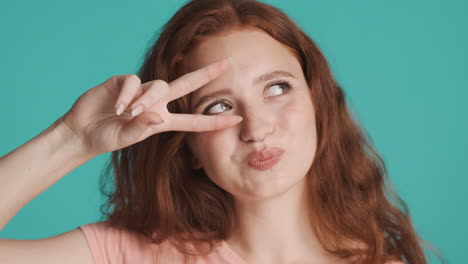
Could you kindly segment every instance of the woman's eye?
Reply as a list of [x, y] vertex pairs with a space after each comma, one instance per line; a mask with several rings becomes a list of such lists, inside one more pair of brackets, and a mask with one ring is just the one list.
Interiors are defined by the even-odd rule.
[[227, 110], [229, 110], [233, 108], [228, 104], [224, 102], [215, 102], [215, 103], [208, 107], [206, 109], [203, 113], [204, 114], [215, 114], [223, 112]]
[[268, 96], [274, 96], [282, 94], [286, 92], [290, 89], [290, 87], [289, 83], [283, 82], [279, 83], [278, 83], [271, 85], [268, 89]]
[[[203, 112], [203, 114], [208, 115], [217, 114], [232, 109], [232, 107], [224, 101], [217, 101], [212, 104], [206, 108]], [[268, 88], [267, 96], [275, 96], [283, 94], [287, 92], [291, 89], [291, 85], [287, 82], [279, 82], [281, 83], [276, 83], [271, 85]]]

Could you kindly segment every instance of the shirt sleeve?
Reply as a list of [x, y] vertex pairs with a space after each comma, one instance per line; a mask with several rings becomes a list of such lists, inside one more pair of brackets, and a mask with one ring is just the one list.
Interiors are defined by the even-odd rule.
[[[111, 227], [106, 221], [102, 222], [98, 222], [80, 226], [79, 228], [84, 234], [86, 238], [92, 255], [94, 260], [95, 264], [119, 264], [136, 263], [143, 264], [166, 263], [172, 263], [170, 262], [160, 262], [157, 254], [161, 247], [159, 244], [150, 244], [145, 240], [143, 236], [124, 230]], [[163, 255], [167, 255], [170, 260], [174, 259], [173, 251], [170, 246], [167, 250], [163, 250]]]
[[121, 232], [108, 226], [105, 222], [98, 222], [80, 226], [79, 228], [84, 234], [88, 243], [89, 248], [96, 264], [111, 264], [118, 263], [118, 256], [122, 250], [121, 246], [122, 236]]

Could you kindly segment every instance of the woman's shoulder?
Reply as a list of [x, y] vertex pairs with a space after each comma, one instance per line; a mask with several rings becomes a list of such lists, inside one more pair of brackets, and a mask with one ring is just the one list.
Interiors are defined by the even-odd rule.
[[103, 221], [80, 226], [79, 228], [83, 233], [86, 238], [90, 250], [96, 263], [155, 263], [156, 261], [155, 257], [160, 253], [164, 256], [171, 256], [170, 261], [176, 261], [178, 255], [174, 247], [172, 247], [165, 241], [160, 244], [156, 244], [148, 243], [144, 236], [127, 230], [114, 227], [107, 222]]
[[[142, 235], [123, 229], [113, 227], [107, 222], [103, 221], [80, 226], [79, 228], [87, 239], [90, 250], [96, 263], [182, 263], [185, 259], [184, 254], [171, 244], [168, 239], [159, 244], [149, 243], [147, 239]], [[224, 243], [215, 244], [215, 248], [210, 254], [203, 256], [195, 257], [195, 263], [232, 263], [229, 258], [232, 258], [222, 247]]]

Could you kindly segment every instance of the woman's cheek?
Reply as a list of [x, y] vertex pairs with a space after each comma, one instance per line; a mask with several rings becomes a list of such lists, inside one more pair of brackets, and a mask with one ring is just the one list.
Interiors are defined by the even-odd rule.
[[236, 141], [235, 138], [235, 130], [230, 128], [219, 130], [216, 131], [200, 132], [194, 137], [197, 147], [199, 151], [199, 155], [201, 160], [208, 160], [212, 161], [214, 159], [212, 158], [221, 157], [231, 152], [229, 150], [233, 148]]
[[282, 105], [281, 109], [278, 109], [277, 114], [277, 119], [279, 122], [279, 126], [283, 128], [296, 129], [299, 127], [293, 127], [296, 126], [302, 122], [302, 117], [307, 113], [304, 113], [304, 108], [302, 108], [300, 102], [294, 98], [291, 98], [291, 100], [289, 100]]

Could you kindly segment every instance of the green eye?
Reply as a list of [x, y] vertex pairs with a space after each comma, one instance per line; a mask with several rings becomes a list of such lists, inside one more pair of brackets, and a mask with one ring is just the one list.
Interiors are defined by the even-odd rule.
[[220, 101], [216, 102], [207, 107], [203, 114], [215, 114], [219, 113], [232, 109], [232, 107], [228, 104], [223, 101]]
[[267, 95], [270, 96], [275, 96], [283, 94], [289, 90], [290, 88], [290, 87], [289, 83], [284, 82], [280, 82], [272, 85], [268, 88], [268, 91], [272, 91]]
[[[208, 115], [218, 114], [226, 111], [232, 109], [232, 105], [231, 107], [226, 101], [222, 100], [217, 100], [206, 108], [203, 112], [203, 114]], [[276, 83], [270, 85], [267, 90], [267, 97], [281, 95], [287, 92], [291, 89], [291, 85], [287, 82], [284, 81]]]

